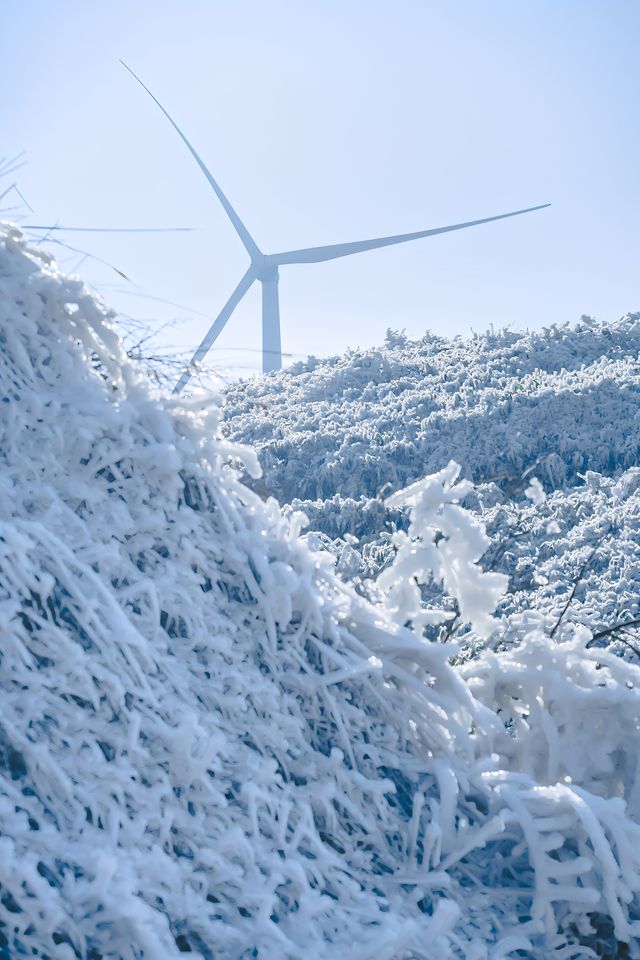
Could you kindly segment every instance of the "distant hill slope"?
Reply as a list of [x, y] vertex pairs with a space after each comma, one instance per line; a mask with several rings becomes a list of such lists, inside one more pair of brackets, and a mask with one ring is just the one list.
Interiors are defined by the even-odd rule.
[[578, 323], [531, 333], [504, 332], [451, 341], [430, 335], [414, 342], [392, 334], [384, 348], [350, 352], [344, 356], [296, 364], [280, 373], [231, 385], [225, 393], [225, 432], [234, 439], [254, 444], [262, 463], [266, 486], [281, 502], [326, 500], [334, 497], [373, 498], [386, 488], [396, 489], [454, 459], [463, 466], [463, 474], [478, 482], [494, 482], [507, 491], [517, 486], [523, 473], [532, 466], [547, 490], [572, 485], [586, 469], [609, 475], [640, 463], [640, 314], [631, 314], [614, 324], [601, 324], [587, 318]]
[[[640, 463], [640, 314], [630, 314], [614, 324], [597, 323], [586, 316], [578, 323], [531, 333], [493, 333], [450, 341], [429, 335], [416, 342], [390, 332], [385, 346], [322, 361], [311, 360], [269, 377], [235, 384], [225, 392], [225, 430], [231, 438], [254, 444], [264, 469], [263, 489], [308, 514], [310, 529], [326, 535], [339, 569], [345, 576], [372, 575], [394, 555], [387, 534], [406, 522], [398, 511], [385, 509], [381, 496], [444, 466], [451, 457], [461, 463], [463, 474], [484, 485], [472, 502], [495, 540], [487, 561], [510, 577], [510, 589], [499, 608], [504, 617], [531, 608], [554, 623], [573, 590], [568, 616], [598, 631], [611, 624], [640, 617], [640, 500], [637, 468]], [[534, 474], [550, 494], [545, 504], [534, 508], [523, 494]], [[620, 650], [625, 650], [625, 635], [618, 632]]]

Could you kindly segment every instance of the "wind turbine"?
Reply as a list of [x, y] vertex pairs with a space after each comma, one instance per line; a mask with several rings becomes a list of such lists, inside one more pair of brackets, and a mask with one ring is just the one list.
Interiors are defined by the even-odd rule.
[[[262, 284], [262, 368], [264, 373], [280, 369], [282, 364], [278, 287], [280, 266], [323, 262], [375, 249], [463, 229], [535, 211], [551, 205], [545, 204], [471, 221], [405, 234], [367, 240], [268, 254], [262, 252], [194, 147], [161, 103], [143, 82], [124, 61], [120, 62], [154, 101], [183, 141], [218, 198], [250, 257], [250, 265], [195, 352], [190, 363], [191, 368], [202, 360], [224, 328], [236, 307], [256, 280]], [[186, 369], [173, 389], [173, 393], [180, 393], [191, 377], [192, 369]]]

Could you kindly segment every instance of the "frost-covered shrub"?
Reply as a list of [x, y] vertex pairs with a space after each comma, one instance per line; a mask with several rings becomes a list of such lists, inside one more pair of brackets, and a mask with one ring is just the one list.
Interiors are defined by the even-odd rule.
[[393, 561], [377, 578], [377, 584], [385, 594], [395, 621], [401, 624], [410, 622], [419, 633], [427, 625], [445, 622], [451, 615], [438, 608], [425, 608], [420, 587], [434, 581], [444, 587], [449, 595], [456, 599], [463, 623], [469, 624], [480, 637], [488, 635], [496, 625], [492, 614], [507, 588], [508, 579], [502, 574], [483, 571], [478, 563], [490, 543], [483, 526], [467, 511], [460, 506], [460, 501], [473, 487], [469, 481], [458, 482], [460, 466], [451, 461], [446, 468], [393, 495], [386, 501], [389, 507], [410, 507], [411, 520], [407, 532], [399, 531], [392, 539], [398, 551]]
[[[68, 279], [8, 229], [0, 240], [0, 795], [0, 954], [62, 958], [175, 959], [186, 951], [209, 960], [329, 958], [416, 960], [594, 956], [583, 943], [607, 939], [610, 956], [625, 939], [637, 953], [640, 858], [631, 739], [636, 720], [638, 670], [595, 653], [580, 667], [580, 645], [525, 634], [523, 663], [486, 651], [472, 667], [452, 668], [453, 645], [429, 643], [398, 620], [397, 582], [387, 583], [389, 605], [374, 606], [337, 578], [328, 559], [300, 539], [301, 516], [284, 517], [274, 500], [265, 502], [241, 482], [237, 462], [255, 473], [255, 457], [220, 437], [218, 408], [206, 397], [157, 402], [123, 355], [105, 312], [78, 280]], [[442, 579], [479, 628], [487, 627], [499, 582], [484, 578], [476, 562], [486, 545], [481, 529], [459, 506], [455, 467], [409, 491], [412, 528], [397, 545], [401, 576], [421, 583], [428, 569]], [[620, 702], [620, 723], [598, 726], [604, 706]], [[595, 731], [602, 731], [596, 751], [584, 756]], [[408, 540], [422, 541], [414, 556]]]
[[[640, 386], [640, 314], [635, 313], [611, 325], [584, 318], [579, 322], [525, 333], [506, 331], [450, 340], [428, 334], [415, 342], [391, 333], [383, 347], [295, 365], [278, 374], [234, 384], [225, 391], [224, 429], [231, 438], [256, 445], [267, 489], [283, 503], [298, 501], [326, 502], [325, 514], [313, 507], [318, 529], [335, 538], [345, 532], [336, 530], [333, 497], [350, 498], [362, 505], [438, 470], [454, 458], [473, 482], [496, 482], [508, 496], [523, 495], [522, 474], [535, 465], [536, 476], [546, 491], [576, 484], [587, 470], [613, 476], [640, 463], [640, 419], [637, 415]], [[370, 538], [378, 532], [360, 516], [348, 532]]]
[[[585, 625], [596, 635], [613, 626], [632, 622], [640, 617], [640, 470], [632, 468], [618, 477], [608, 477], [588, 472], [580, 486], [567, 491], [557, 491], [536, 505], [492, 500], [481, 489], [473, 503], [474, 512], [482, 518], [493, 541], [486, 555], [486, 562], [509, 576], [509, 589], [496, 610], [502, 619], [501, 644], [518, 643], [523, 631], [514, 615], [525, 616], [532, 607], [538, 612], [545, 630], [557, 630], [558, 637], [562, 637], [566, 624], [577, 623]], [[637, 628], [606, 633], [594, 642], [599, 646], [610, 645], [629, 660], [639, 664]]]

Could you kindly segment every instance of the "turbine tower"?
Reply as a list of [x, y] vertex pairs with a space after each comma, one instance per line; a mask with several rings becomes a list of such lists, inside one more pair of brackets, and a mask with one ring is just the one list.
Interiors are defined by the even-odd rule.
[[121, 61], [123, 65], [155, 102], [185, 144], [219, 200], [250, 257], [250, 265], [192, 357], [189, 367], [184, 371], [173, 389], [173, 393], [180, 393], [191, 377], [194, 365], [202, 360], [224, 328], [236, 307], [256, 280], [262, 284], [262, 369], [264, 373], [280, 369], [282, 364], [278, 287], [279, 267], [284, 265], [318, 263], [375, 249], [463, 229], [532, 212], [550, 206], [545, 204], [471, 221], [405, 234], [367, 240], [268, 254], [262, 252], [194, 147], [161, 103], [127, 64]]

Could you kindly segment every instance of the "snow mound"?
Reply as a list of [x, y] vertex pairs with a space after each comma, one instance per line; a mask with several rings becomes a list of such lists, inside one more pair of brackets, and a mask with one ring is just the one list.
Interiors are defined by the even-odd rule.
[[[172, 960], [188, 951], [207, 960], [346, 957], [350, 960], [498, 960], [510, 957], [581, 957], [614, 955], [621, 942], [640, 950], [640, 841], [636, 736], [640, 724], [639, 671], [604, 651], [593, 652], [585, 630], [557, 644], [537, 630], [526, 631], [518, 655], [483, 654], [472, 669], [450, 666], [455, 647], [424, 642], [419, 612], [397, 582], [422, 583], [427, 567], [454, 587], [482, 626], [499, 595], [499, 578], [485, 581], [475, 563], [487, 544], [476, 522], [465, 519], [453, 466], [406, 493], [414, 523], [399, 551], [396, 582], [385, 572], [393, 605], [374, 607], [337, 579], [329, 562], [299, 539], [299, 522], [243, 485], [237, 462], [256, 475], [255, 456], [220, 437], [218, 408], [209, 397], [158, 402], [121, 352], [109, 314], [77, 279], [63, 277], [50, 259], [26, 247], [18, 231], [4, 227], [0, 239], [0, 624], [0, 957]], [[469, 533], [472, 545], [453, 549]]]

